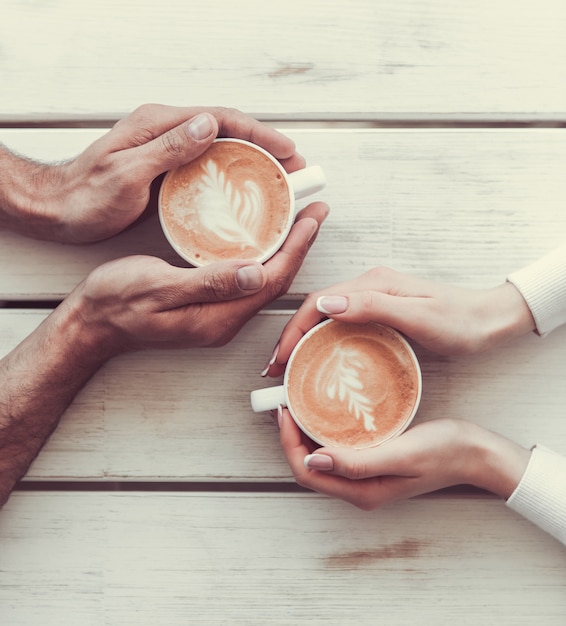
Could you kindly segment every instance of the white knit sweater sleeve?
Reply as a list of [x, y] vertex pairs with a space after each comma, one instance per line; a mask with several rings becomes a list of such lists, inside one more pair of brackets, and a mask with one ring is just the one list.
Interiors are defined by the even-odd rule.
[[566, 545], [566, 458], [542, 446], [537, 445], [533, 449], [527, 468], [519, 484], [505, 504], [519, 513]]
[[525, 300], [534, 318], [537, 331], [542, 337], [566, 322], [566, 245], [563, 245], [524, 268], [510, 274], [507, 278], [519, 291]]
[[[537, 444], [533, 449], [527, 469], [515, 491], [507, 501], [507, 505], [552, 535], [566, 545], [566, 458]], [[525, 300], [533, 316], [538, 334], [544, 336], [566, 322], [566, 245], [563, 245], [530, 265], [509, 275], [507, 280], [515, 285]]]

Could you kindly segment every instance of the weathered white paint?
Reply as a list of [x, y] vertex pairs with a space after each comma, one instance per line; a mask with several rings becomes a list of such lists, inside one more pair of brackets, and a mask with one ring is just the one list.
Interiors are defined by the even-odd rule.
[[77, 624], [95, 626], [218, 624], [274, 625], [317, 625], [432, 624], [439, 626], [493, 624], [498, 626], [563, 625], [566, 609], [564, 548], [493, 499], [462, 496], [418, 498], [370, 513], [355, 510], [343, 503], [314, 495], [187, 493], [15, 493], [0, 514], [0, 619], [9, 626]]
[[[235, 106], [277, 124], [292, 136], [310, 164], [319, 163], [326, 171], [329, 187], [319, 195], [333, 210], [289, 294], [296, 304], [313, 289], [355, 276], [378, 264], [469, 287], [489, 285], [563, 241], [566, 227], [565, 129], [536, 129], [536, 124], [558, 125], [566, 119], [566, 4], [561, 0], [448, 2], [376, 0], [188, 3], [183, 0], [101, 0], [90, 4], [66, 0], [3, 0], [0, 22], [0, 123], [114, 121], [144, 102]], [[259, 375], [291, 311], [258, 314], [228, 347], [212, 350], [146, 352], [126, 355], [107, 364], [79, 395], [30, 470], [26, 481], [67, 481], [78, 491], [15, 492], [0, 513], [0, 623], [4, 626], [190, 624], [305, 624], [563, 625], [566, 611], [564, 548], [489, 495], [457, 489], [393, 505], [369, 514], [321, 496], [286, 491], [292, 479], [279, 447], [277, 430], [269, 417], [251, 412], [247, 391], [267, 383]], [[532, 335], [495, 353], [466, 359], [439, 358], [417, 347], [424, 375], [424, 395], [416, 422], [441, 417], [468, 418], [529, 446], [538, 441], [566, 454], [564, 328], [543, 339]], [[49, 313], [30, 308], [30, 301], [62, 298], [93, 268], [108, 259], [135, 253], [155, 254], [177, 264], [154, 218], [110, 241], [86, 247], [63, 246], [0, 232], [0, 300], [20, 300], [22, 309], [0, 309], [0, 356], [9, 351]], [[0, 128], [0, 141], [34, 158], [51, 161], [73, 157], [106, 130], [87, 128]], [[387, 119], [409, 123], [473, 120], [484, 128], [386, 130], [367, 127]], [[111, 491], [140, 480], [156, 483], [156, 491], [133, 493]], [[491, 122], [536, 121], [533, 129], [493, 129]], [[83, 490], [90, 481], [108, 484], [108, 492]], [[194, 491], [204, 481], [224, 492]], [[240, 492], [245, 481], [256, 484], [258, 491]]]
[[307, 117], [319, 119], [513, 119], [564, 120], [566, 112], [566, 86], [563, 79], [566, 56], [566, 4], [560, 0], [476, 0], [473, 4], [447, 1], [389, 0], [288, 0], [281, 2], [211, 0], [197, 5], [181, 0], [98, 0], [95, 4], [65, 0], [3, 0], [0, 27], [0, 78], [3, 90], [0, 120], [98, 118], [119, 116], [146, 101], [173, 104], [211, 104], [231, 106], [272, 118]]

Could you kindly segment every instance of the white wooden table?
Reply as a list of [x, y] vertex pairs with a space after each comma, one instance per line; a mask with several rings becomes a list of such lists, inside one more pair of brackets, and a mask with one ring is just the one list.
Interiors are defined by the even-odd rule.
[[[91, 6], [72, 0], [3, 0], [0, 18], [0, 141], [19, 152], [50, 161], [74, 156], [124, 114], [147, 100], [171, 104], [219, 104], [241, 108], [290, 134], [309, 162], [323, 165], [330, 183], [321, 195], [333, 210], [287, 298], [251, 321], [231, 344], [221, 349], [127, 354], [108, 363], [82, 391], [0, 515], [0, 625], [73, 624], [104, 626], [172, 624], [525, 624], [563, 625], [566, 619], [565, 548], [489, 495], [463, 487], [416, 498], [369, 514], [294, 486], [270, 417], [251, 413], [248, 391], [264, 383], [258, 376], [284, 324], [306, 293], [381, 264], [461, 286], [489, 286], [563, 241], [566, 230], [566, 3], [560, 0], [450, 2], [383, 0], [259, 2], [99, 1]], [[441, 358], [418, 348], [426, 386], [417, 421], [449, 416], [472, 420], [501, 432], [528, 446], [538, 441], [566, 455], [565, 404], [566, 328], [543, 340], [532, 335], [494, 354], [462, 359]], [[14, 348], [91, 269], [108, 259], [135, 253], [155, 254], [178, 264], [153, 219], [107, 242], [79, 248], [0, 234], [0, 355]]]

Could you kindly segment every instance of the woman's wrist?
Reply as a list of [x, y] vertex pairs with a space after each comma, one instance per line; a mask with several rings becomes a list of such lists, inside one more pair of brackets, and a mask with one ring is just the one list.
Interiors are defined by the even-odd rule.
[[530, 458], [531, 451], [496, 433], [471, 423], [467, 433], [468, 447], [470, 453], [468, 467], [469, 474], [467, 478], [468, 483], [491, 492], [507, 500], [516, 488], [524, 474]]
[[507, 282], [493, 288], [482, 291], [476, 316], [481, 320], [482, 334], [481, 344], [484, 349], [490, 349], [511, 340], [527, 334], [535, 330], [535, 322], [527, 304], [515, 286]]

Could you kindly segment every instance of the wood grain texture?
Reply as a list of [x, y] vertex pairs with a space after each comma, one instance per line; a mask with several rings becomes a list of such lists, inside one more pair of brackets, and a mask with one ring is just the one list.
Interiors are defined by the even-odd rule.
[[9, 626], [77, 624], [98, 626], [214, 624], [337, 625], [389, 623], [398, 626], [418, 624], [453, 625], [561, 625], [566, 611], [564, 548], [493, 499], [461, 498], [419, 498], [367, 514], [339, 502], [314, 495], [185, 494], [155, 493], [38, 493], [14, 494], [0, 515], [0, 619]]
[[[125, 355], [107, 364], [79, 395], [29, 471], [27, 479], [82, 480], [242, 481], [293, 482], [279, 446], [278, 432], [269, 415], [252, 413], [249, 402], [250, 390], [281, 382], [277, 379], [263, 380], [259, 376], [290, 313], [264, 312], [251, 321], [227, 347], [215, 349], [143, 352]], [[531, 335], [494, 353], [460, 359], [440, 357], [415, 346], [423, 369], [423, 400], [414, 423], [444, 417], [467, 419], [499, 432], [528, 447], [538, 442], [566, 455], [566, 431], [563, 426], [566, 395], [562, 377], [566, 367], [566, 328], [561, 328], [544, 339]], [[0, 310], [0, 355], [8, 351], [40, 322], [46, 312]]]
[[[464, 286], [486, 286], [500, 283], [510, 273], [563, 242], [566, 229], [566, 179], [563, 165], [566, 161], [566, 130], [551, 129], [495, 130], [324, 130], [286, 130], [310, 164], [322, 164], [329, 182], [326, 189], [312, 198], [327, 200], [332, 211], [288, 295], [296, 299], [324, 286], [352, 278], [377, 265], [390, 265], [399, 270]], [[7, 232], [0, 232], [0, 299], [56, 299], [64, 296], [92, 269], [108, 259], [141, 253], [159, 256], [175, 264], [184, 264], [166, 242], [155, 214], [149, 219], [113, 239], [87, 246], [73, 246], [32, 240]], [[103, 130], [38, 129], [0, 129], [0, 140], [22, 153], [49, 161], [71, 157], [101, 134]]]
[[0, 27], [0, 78], [2, 85], [2, 120], [116, 116], [146, 101], [173, 104], [220, 104], [278, 118], [417, 119], [566, 119], [566, 88], [563, 77], [566, 54], [566, 6], [561, 0], [477, 1], [470, 6], [452, 2], [365, 0], [338, 1], [298, 0], [267, 4], [258, 0], [214, 0], [196, 5], [179, 0], [156, 3], [146, 0], [102, 0], [87, 5], [70, 0], [32, 1], [3, 0]]
[[[323, 165], [330, 184], [320, 196], [333, 210], [290, 292], [294, 304], [311, 291], [381, 265], [468, 287], [490, 286], [563, 241], [566, 230], [566, 129], [493, 130], [487, 123], [529, 122], [557, 127], [566, 123], [566, 4], [561, 0], [477, 0], [472, 3], [423, 0], [351, 0], [267, 2], [107, 0], [86, 4], [72, 0], [3, 0], [0, 21], [0, 124], [78, 124], [116, 120], [144, 102], [234, 106], [285, 127], [309, 162]], [[339, 501], [307, 493], [284, 493], [292, 480], [270, 417], [250, 411], [249, 390], [271, 383], [258, 377], [292, 311], [260, 313], [225, 349], [139, 352], [108, 362], [77, 397], [26, 476], [29, 481], [67, 481], [75, 491], [16, 491], [0, 513], [0, 625], [11, 626], [78, 624], [82, 626], [205, 625], [430, 625], [563, 626], [566, 609], [564, 547], [489, 495], [455, 490], [416, 498], [367, 514]], [[416, 422], [443, 417], [467, 418], [528, 446], [538, 442], [566, 455], [565, 405], [566, 327], [543, 339], [531, 335], [494, 353], [465, 359], [442, 358], [415, 347], [423, 368], [424, 394]], [[108, 242], [79, 247], [30, 240], [0, 231], [0, 357], [10, 351], [50, 313], [29, 307], [30, 301], [62, 299], [90, 270], [108, 260], [131, 254], [151, 254], [182, 265], [165, 240], [154, 216]], [[106, 130], [0, 128], [0, 142], [32, 157], [51, 162], [73, 157]], [[487, 128], [439, 130], [351, 129], [388, 120], [415, 123], [474, 121]], [[88, 481], [107, 482], [109, 492], [79, 490]], [[1, 309], [2, 300], [20, 300], [22, 309]], [[145, 488], [155, 482], [155, 491], [131, 492], [111, 489]], [[240, 491], [245, 482], [257, 483], [257, 490]], [[348, 130], [337, 129], [340, 119], [351, 123]], [[298, 120], [318, 122], [299, 129]]]

